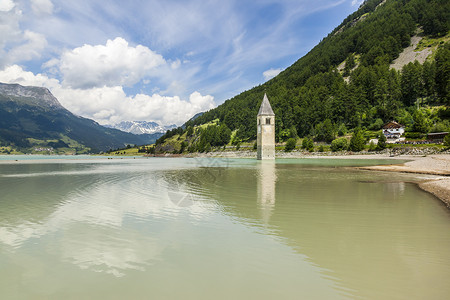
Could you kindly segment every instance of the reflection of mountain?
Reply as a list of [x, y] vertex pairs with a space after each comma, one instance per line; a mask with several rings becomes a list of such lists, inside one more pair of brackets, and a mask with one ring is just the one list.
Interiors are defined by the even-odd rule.
[[[170, 236], [176, 234], [171, 227], [159, 229], [152, 227], [152, 237], [141, 233], [142, 229], [126, 225], [126, 219], [131, 216], [138, 220], [150, 217], [175, 219], [181, 213], [185, 213], [185, 208], [178, 207], [168, 198], [162, 175], [158, 169], [167, 167], [163, 165], [152, 164], [153, 172], [149, 173], [146, 167], [137, 162], [130, 168], [122, 164], [106, 163], [100, 161], [96, 163], [90, 162], [83, 164], [33, 164], [1, 165], [0, 184], [6, 182], [10, 189], [2, 194], [0, 216], [0, 250], [2, 244], [14, 249], [20, 248], [36, 239], [42, 239], [58, 232], [65, 232], [60, 243], [53, 245], [54, 251], [59, 253], [63, 261], [72, 263], [82, 269], [111, 274], [118, 277], [123, 276], [126, 270], [142, 270], [154, 261], [169, 244]], [[197, 219], [209, 214], [206, 208], [197, 205], [188, 209]], [[152, 189], [144, 190], [141, 186], [148, 186]], [[42, 186], [49, 187], [42, 191]], [[177, 226], [175, 221], [172, 226]]]
[[[238, 298], [242, 291], [254, 293], [248, 299], [271, 299], [284, 291], [316, 296], [320, 293], [320, 299], [350, 298], [384, 299], [389, 298], [422, 298], [439, 299], [443, 291], [449, 291], [445, 279], [448, 274], [450, 241], [448, 234], [448, 213], [439, 206], [428, 205], [431, 199], [425, 194], [418, 200], [418, 190], [401, 182], [402, 175], [398, 175], [398, 184], [384, 182], [385, 178], [376, 173], [290, 164], [267, 164], [250, 160], [154, 159], [99, 161], [71, 164], [22, 164], [0, 165], [0, 187], [9, 186], [0, 199], [0, 247], [2, 270], [9, 275], [15, 264], [37, 273], [35, 265], [45, 275], [70, 273], [75, 279], [117, 292], [121, 296], [128, 291], [113, 287], [106, 274], [126, 277], [119, 279], [135, 289], [164, 296], [173, 285], [184, 294], [195, 295], [199, 290], [205, 297], [218, 294]], [[179, 196], [188, 195], [196, 202], [190, 206], [177, 206]], [[433, 283], [434, 290], [424, 295], [422, 288], [429, 287], [428, 280]], [[20, 276], [40, 277], [19, 271]], [[170, 191], [175, 191], [178, 198], [172, 200]], [[70, 282], [64, 275], [59, 281]], [[58, 296], [64, 295], [65, 286], [59, 292]]]

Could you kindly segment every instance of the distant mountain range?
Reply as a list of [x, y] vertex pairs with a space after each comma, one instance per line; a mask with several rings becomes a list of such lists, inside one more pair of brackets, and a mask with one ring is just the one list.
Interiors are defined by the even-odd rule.
[[7, 146], [27, 152], [28, 150], [37, 147], [63, 147], [91, 152], [105, 151], [124, 147], [128, 144], [140, 145], [153, 143], [162, 133], [136, 135], [111, 128], [107, 128], [90, 119], [76, 116], [62, 106], [47, 88], [24, 86], [17, 84], [8, 84], [0, 83], [0, 146]]
[[124, 121], [119, 123], [112, 126], [106, 126], [106, 127], [118, 129], [122, 131], [138, 135], [147, 134], [155, 134], [159, 133], [163, 134], [167, 131], [177, 127], [176, 125], [162, 126], [155, 122], [139, 121]]

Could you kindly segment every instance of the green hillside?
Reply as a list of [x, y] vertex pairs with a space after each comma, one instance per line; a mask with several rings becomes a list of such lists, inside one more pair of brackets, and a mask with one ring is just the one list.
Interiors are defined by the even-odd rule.
[[14, 153], [18, 152], [25, 153], [83, 153], [105, 151], [111, 149], [122, 148], [129, 144], [141, 145], [150, 143], [156, 139], [153, 135], [136, 135], [101, 126], [95, 121], [74, 115], [63, 107], [53, 95], [47, 89], [38, 87], [26, 87], [15, 84], [6, 84], [0, 83], [0, 153]]
[[[276, 141], [283, 141], [292, 136], [307, 137], [330, 142], [323, 130], [330, 126], [333, 138], [338, 132], [357, 128], [379, 130], [386, 121], [395, 120], [407, 126], [407, 132], [424, 132], [450, 130], [450, 85], [450, 48], [449, 39], [450, 17], [450, 2], [445, 0], [368, 0], [356, 12], [349, 16], [311, 51], [273, 79], [226, 101], [221, 105], [186, 123], [182, 128], [174, 129], [158, 140], [156, 144], [163, 145], [168, 137], [185, 134], [188, 129], [217, 120], [217, 127], [222, 126], [222, 131], [232, 132], [240, 142], [248, 142], [256, 139], [256, 115], [264, 94], [267, 94], [276, 115]], [[394, 61], [411, 42], [412, 37], [423, 38], [415, 51], [429, 48], [431, 53], [425, 62], [409, 62], [398, 71], [390, 66]], [[220, 146], [214, 137], [207, 140]], [[202, 139], [196, 138], [188, 143], [198, 143]]]

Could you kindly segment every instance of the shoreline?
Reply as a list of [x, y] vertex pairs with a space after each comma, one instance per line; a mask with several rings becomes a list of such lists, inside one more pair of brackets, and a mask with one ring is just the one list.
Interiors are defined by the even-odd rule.
[[[356, 169], [372, 171], [390, 172], [407, 173], [421, 175], [432, 175], [437, 177], [434, 179], [428, 179], [416, 182], [419, 188], [427, 192], [432, 194], [444, 203], [449, 210], [450, 208], [450, 154], [446, 153], [427, 155], [403, 155], [391, 156], [388, 152], [382, 153], [336, 153], [332, 155], [328, 153], [287, 152], [276, 152], [277, 159], [306, 159], [310, 158], [317, 159], [352, 159], [383, 160], [392, 161], [392, 163], [382, 165], [358, 167], [353, 167]], [[199, 157], [212, 158], [216, 157], [229, 158], [252, 158], [256, 159], [256, 152], [252, 151], [228, 151], [224, 152], [199, 153], [186, 155], [180, 154], [173, 154], [141, 156], [142, 158], [147, 157]], [[0, 164], [6, 164], [17, 163], [17, 160], [0, 160]], [[45, 159], [41, 160], [48, 162], [57, 162], [61, 160], [61, 156], [53, 160]], [[132, 159], [137, 157], [117, 157], [113, 158], [107, 157], [103, 159], [122, 159], [127, 158]], [[37, 160], [21, 160], [21, 163], [27, 162], [31, 164]], [[78, 161], [64, 157], [70, 161]], [[87, 157], [77, 157], [82, 159]]]
[[[432, 194], [444, 203], [449, 210], [450, 208], [450, 154], [446, 153], [427, 155], [403, 155], [391, 156], [388, 152], [384, 153], [379, 153], [369, 154], [365, 153], [351, 154], [347, 153], [343, 154], [332, 154], [334, 155], [299, 152], [288, 152], [290, 153], [277, 152], [275, 157], [283, 159], [296, 158], [294, 159], [304, 158], [327, 159], [369, 159], [392, 160], [392, 164], [360, 167], [353, 167], [356, 169], [374, 171], [406, 173], [421, 175], [429, 175], [440, 176], [435, 179], [429, 179], [416, 182], [417, 186], [424, 191]], [[196, 157], [214, 157], [237, 158], [256, 158], [256, 153], [249, 151], [238, 151], [236, 152], [216, 152], [198, 155]], [[395, 162], [401, 160], [401, 163]], [[406, 159], [407, 163], [403, 163]]]
[[405, 159], [412, 160], [402, 164], [397, 164], [377, 166], [356, 167], [359, 169], [377, 171], [397, 172], [404, 173], [441, 176], [435, 179], [431, 179], [417, 182], [418, 187], [423, 190], [432, 194], [439, 199], [450, 209], [450, 154], [441, 154], [439, 155], [435, 155], [416, 157], [405, 157]]

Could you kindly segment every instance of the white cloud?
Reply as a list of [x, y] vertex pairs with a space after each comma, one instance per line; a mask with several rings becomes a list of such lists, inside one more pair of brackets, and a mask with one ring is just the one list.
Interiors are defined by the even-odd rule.
[[171, 68], [174, 69], [178, 69], [180, 67], [181, 63], [182, 62], [178, 59], [174, 61], [171, 63]]
[[21, 67], [17, 65], [13, 65], [5, 68], [0, 71], [0, 82], [7, 83], [16, 83], [27, 86], [40, 86], [52, 89], [56, 88], [60, 86], [59, 81], [55, 79], [52, 79], [42, 74], [38, 74], [36, 75], [31, 72], [25, 71]]
[[58, 64], [59, 69], [64, 79], [63, 84], [68, 87], [77, 88], [89, 88], [107, 86], [115, 86], [120, 85], [131, 86], [141, 80], [144, 76], [148, 76], [151, 70], [166, 63], [163, 57], [144, 46], [140, 45], [134, 47], [130, 47], [125, 39], [119, 37], [115, 39], [107, 41], [106, 45], [86, 45], [63, 53]]
[[54, 7], [52, 2], [49, 0], [31, 0], [31, 5], [32, 9], [35, 14], [40, 16], [52, 14], [53, 12]]
[[197, 92], [193, 92], [188, 99], [182, 99], [177, 96], [170, 97], [157, 94], [150, 95], [142, 94], [138, 94], [134, 96], [127, 96], [121, 86], [114, 86], [110, 87], [106, 86], [87, 89], [76, 89], [63, 86], [58, 80], [50, 78], [45, 75], [41, 74], [36, 75], [31, 72], [24, 71], [20, 66], [15, 65], [6, 68], [0, 72], [0, 82], [11, 83], [18, 83], [24, 85], [42, 86], [49, 88], [62, 105], [74, 114], [93, 119], [102, 124], [112, 124], [127, 120], [139, 120], [154, 121], [163, 125], [175, 124], [180, 125], [199, 112], [208, 110], [215, 107], [214, 97], [209, 95], [204, 96]]
[[352, 6], [354, 6], [358, 5], [358, 6], [363, 3], [363, 0], [352, 0]]
[[10, 50], [7, 55], [7, 61], [11, 63], [16, 63], [22, 61], [28, 61], [41, 56], [41, 52], [45, 49], [47, 45], [47, 41], [45, 37], [41, 34], [40, 34], [27, 30], [23, 34], [23, 43], [20, 45]]
[[188, 100], [184, 100], [177, 96], [170, 97], [157, 94], [150, 95], [140, 94], [130, 97], [126, 95], [121, 87], [111, 87], [93, 88], [88, 90], [59, 88], [54, 90], [55, 96], [60, 100], [63, 105], [76, 114], [93, 119], [102, 124], [112, 124], [127, 120], [137, 120], [156, 121], [157, 123], [167, 125], [172, 124], [176, 124], [180, 125], [199, 112], [215, 108], [214, 99], [211, 95], [202, 96], [199, 92], [195, 92], [190, 95]]
[[0, 0], [0, 12], [6, 12], [10, 11], [15, 7], [15, 3], [11, 0]]
[[265, 79], [265, 81], [269, 80], [273, 78], [279, 74], [282, 70], [283, 69], [270, 69], [265, 71], [264, 70], [263, 75]]
[[5, 66], [40, 58], [43, 51], [47, 46], [47, 41], [44, 35], [28, 29], [24, 30], [21, 29], [21, 21], [23, 18], [22, 12], [15, 4], [11, 7], [8, 1], [4, 1], [0, 0], [0, 68]]

